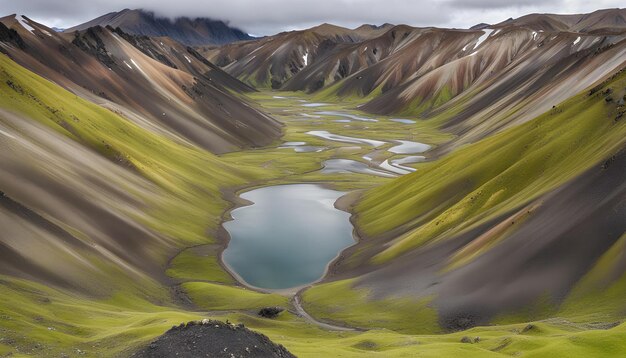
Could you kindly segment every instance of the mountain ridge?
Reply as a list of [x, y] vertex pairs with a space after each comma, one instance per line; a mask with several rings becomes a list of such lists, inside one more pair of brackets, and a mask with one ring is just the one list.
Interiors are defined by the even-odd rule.
[[84, 23], [64, 30], [65, 34], [96, 26], [120, 28], [127, 33], [154, 37], [167, 36], [177, 41], [190, 46], [213, 45], [220, 45], [233, 42], [254, 39], [253, 37], [236, 28], [229, 27], [224, 21], [205, 18], [178, 17], [173, 19], [158, 16], [153, 12], [140, 9], [133, 10], [125, 9], [121, 11], [109, 13]]
[[150, 38], [130, 35], [112, 28], [94, 27], [70, 33], [58, 33], [25, 17], [29, 29], [24, 27], [13, 15], [0, 19], [8, 27], [16, 30], [25, 45], [23, 49], [12, 47], [3, 48], [15, 61], [89, 100], [125, 112], [128, 116], [156, 131], [168, 133], [172, 136], [192, 141], [214, 152], [226, 152], [240, 146], [261, 145], [267, 143], [280, 132], [280, 126], [276, 121], [249, 104], [246, 99], [232, 93], [245, 93], [253, 90], [204, 59], [196, 58], [192, 49], [166, 38]]

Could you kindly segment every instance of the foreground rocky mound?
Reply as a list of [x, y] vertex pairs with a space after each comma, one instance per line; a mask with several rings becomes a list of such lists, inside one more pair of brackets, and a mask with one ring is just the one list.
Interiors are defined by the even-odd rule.
[[242, 357], [296, 357], [284, 347], [274, 343], [266, 336], [252, 331], [241, 325], [236, 326], [226, 323], [206, 319], [199, 322], [191, 322], [174, 327], [142, 350], [134, 354], [133, 357]]

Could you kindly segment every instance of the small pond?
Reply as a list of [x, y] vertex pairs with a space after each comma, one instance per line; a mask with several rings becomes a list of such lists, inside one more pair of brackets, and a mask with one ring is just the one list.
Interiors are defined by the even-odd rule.
[[296, 184], [266, 187], [243, 193], [240, 197], [254, 203], [248, 206], [238, 208], [232, 211], [233, 220], [224, 223], [224, 227], [232, 237], [222, 256], [224, 263], [243, 280], [251, 286], [268, 289], [285, 289], [305, 285], [316, 281], [324, 275], [327, 266], [341, 251], [354, 243], [349, 214], [334, 207], [335, 201], [346, 193], [311, 184]]

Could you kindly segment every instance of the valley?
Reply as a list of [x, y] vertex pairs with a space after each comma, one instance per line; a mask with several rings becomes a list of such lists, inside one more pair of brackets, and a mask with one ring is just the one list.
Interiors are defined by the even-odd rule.
[[[166, 332], [219, 329], [243, 332], [239, 324], [265, 335], [298, 357], [505, 356], [544, 357], [620, 356], [625, 354], [626, 238], [626, 21], [620, 8], [579, 15], [531, 15], [478, 29], [417, 28], [405, 25], [364, 26], [349, 29], [327, 24], [256, 39], [222, 22], [158, 19], [139, 10], [111, 13], [61, 33], [18, 14], [0, 19], [0, 356], [128, 357], [153, 345]], [[202, 34], [210, 26], [218, 26], [211, 39]]]
[[[379, 354], [403, 356], [418, 346], [425, 356], [456, 352], [483, 357], [486, 352], [495, 350], [494, 356], [524, 350], [531, 346], [540, 355], [569, 348], [577, 352], [589, 342], [589, 351], [600, 333], [607, 350], [618, 349], [617, 343], [626, 333], [621, 326], [605, 331], [596, 331], [588, 321], [606, 320], [601, 316], [588, 317], [567, 309], [555, 320], [547, 316], [555, 313], [549, 308], [521, 318], [502, 318], [498, 326], [474, 328], [468, 331], [438, 335], [437, 315], [427, 299], [421, 303], [400, 299], [362, 301], [370, 295], [357, 294], [355, 279], [335, 281], [302, 292], [292, 301], [294, 292], [270, 292], [247, 288], [231, 277], [219, 259], [223, 246], [216, 239], [182, 250], [170, 260], [165, 272], [173, 280], [171, 289], [158, 293], [162, 301], [156, 305], [142, 293], [130, 290], [105, 300], [82, 299], [32, 283], [6, 277], [2, 291], [7, 300], [3, 310], [7, 324], [3, 329], [12, 345], [4, 348], [7, 352], [17, 345], [21, 351], [34, 353], [41, 349], [69, 352], [69, 346], [89, 353], [139, 345], [173, 324], [204, 317], [240, 322], [267, 335], [299, 356], [326, 351], [341, 356]], [[251, 96], [285, 125], [283, 137], [270, 146], [224, 154], [221, 159], [225, 165], [239, 168], [245, 176], [236, 186], [222, 185], [234, 204], [218, 203], [216, 211], [227, 210], [229, 206], [243, 204], [236, 194], [259, 188], [290, 184], [313, 183], [334, 189], [353, 193], [389, 185], [397, 174], [380, 167], [387, 160], [408, 157], [388, 151], [403, 140], [420, 141], [434, 147], [451, 140], [452, 136], [423, 121], [407, 130], [406, 125], [385, 117], [369, 115], [353, 111], [354, 103], [328, 104], [325, 108], [347, 115], [360, 116], [378, 121], [335, 122], [335, 116], [322, 115], [317, 108], [302, 106], [311, 96], [291, 92], [289, 98], [275, 98], [275, 92], [259, 92]], [[337, 159], [350, 160], [366, 165], [369, 169], [389, 173], [389, 177], [349, 171], [324, 172], [324, 162]], [[254, 311], [267, 306], [287, 307], [279, 320], [270, 322], [257, 316]], [[344, 142], [311, 135], [310, 131], [326, 131], [353, 138], [363, 138], [376, 143]], [[331, 267], [330, 277], [341, 277], [345, 261], [352, 254], [350, 248], [341, 260]], [[413, 164], [412, 168], [427, 175], [429, 162], [443, 159], [430, 157], [425, 151], [426, 162]], [[314, 147], [321, 150], [297, 152], [285, 142]], [[52, 341], [38, 339], [38, 345], [32, 345], [31, 338], [44, 332], [51, 333]], [[336, 204], [345, 210], [351, 206], [351, 195]], [[337, 305], [345, 308], [341, 312], [330, 313], [325, 309]], [[461, 343], [467, 336], [481, 339], [473, 344]], [[213, 226], [214, 238], [222, 237], [221, 227]], [[31, 332], [20, 339], [9, 332]], [[70, 326], [60, 320], [69, 315], [73, 316]], [[374, 311], [378, 317], [375, 322], [367, 319]], [[44, 311], [39, 307], [43, 297], [47, 297]], [[546, 317], [545, 321], [531, 321], [533, 317]], [[356, 216], [357, 232], [363, 230]], [[577, 342], [575, 350], [569, 342], [575, 338]], [[357, 331], [338, 330], [343, 327]], [[29, 320], [28, 328], [21, 325]], [[605, 321], [608, 328], [613, 321]], [[130, 349], [118, 351], [122, 355]]]

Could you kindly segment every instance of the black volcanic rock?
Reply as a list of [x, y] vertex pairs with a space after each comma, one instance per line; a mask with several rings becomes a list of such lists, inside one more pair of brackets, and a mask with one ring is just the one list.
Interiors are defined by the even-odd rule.
[[149, 37], [141, 35], [133, 35], [125, 33], [122, 29], [118, 27], [114, 29], [110, 27], [107, 28], [111, 31], [114, 32], [138, 49], [143, 53], [148, 56], [172, 68], [179, 68], [174, 64], [164, 55], [159, 51], [155, 49]]
[[280, 307], [266, 307], [261, 309], [258, 313], [259, 316], [272, 319], [277, 317], [280, 313], [284, 311], [284, 308]]
[[115, 12], [104, 15], [88, 22], [66, 30], [64, 32], [73, 32], [77, 30], [83, 30], [96, 26], [119, 28], [128, 34], [155, 37], [167, 36], [188, 46], [220, 45], [254, 38], [238, 29], [228, 26], [226, 22], [204, 18], [197, 18], [193, 19], [182, 17], [173, 20], [156, 16], [154, 13], [142, 10], [132, 10], [126, 9], [119, 12]]
[[101, 27], [88, 28], [85, 32], [76, 32], [72, 43], [87, 53], [97, 58], [100, 62], [108, 67], [115, 65], [115, 60], [107, 50], [100, 36], [102, 29]]
[[282, 346], [274, 343], [266, 336], [252, 331], [240, 325], [235, 326], [218, 321], [204, 320], [200, 322], [191, 322], [174, 327], [146, 347], [132, 356], [137, 358], [198, 357], [264, 357], [291, 358], [295, 356]]
[[0, 23], [0, 42], [6, 42], [11, 43], [22, 49], [25, 48], [25, 44], [23, 40], [20, 36], [14, 29], [10, 29], [6, 27], [3, 23]]

